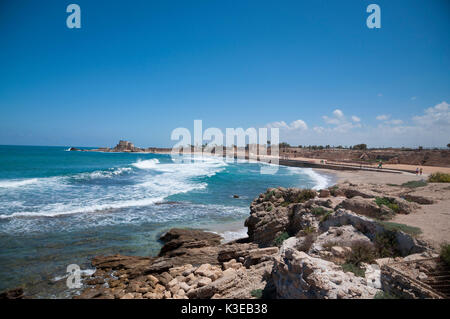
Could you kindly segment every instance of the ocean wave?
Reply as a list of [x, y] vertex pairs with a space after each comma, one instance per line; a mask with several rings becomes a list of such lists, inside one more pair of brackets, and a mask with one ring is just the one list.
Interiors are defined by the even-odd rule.
[[320, 174], [316, 172], [311, 168], [302, 168], [302, 172], [309, 176], [312, 180], [314, 180], [316, 184], [313, 188], [313, 189], [318, 190], [323, 189], [329, 186], [330, 180], [328, 176]]
[[99, 171], [80, 173], [73, 176], [72, 177], [76, 179], [86, 179], [90, 180], [95, 179], [110, 178], [128, 173], [132, 171], [132, 167], [121, 167], [117, 168], [111, 168], [107, 170], [97, 170]]
[[217, 234], [221, 235], [223, 238], [223, 243], [227, 243], [232, 241], [235, 240], [248, 237], [247, 229], [246, 227], [239, 230], [234, 231], [230, 230], [224, 231]]
[[139, 160], [131, 165], [133, 166], [140, 169], [153, 169], [159, 162], [159, 160], [157, 159], [151, 159], [147, 160]]
[[37, 178], [31, 178], [29, 179], [25, 179], [17, 180], [19, 179], [4, 180], [0, 180], [0, 188], [15, 188], [24, 186], [32, 184], [37, 183], [39, 179]]
[[83, 213], [98, 213], [107, 212], [111, 210], [116, 209], [132, 207], [137, 207], [148, 206], [160, 201], [164, 199], [163, 197], [156, 197], [152, 198], [147, 198], [143, 199], [133, 200], [120, 201], [102, 204], [94, 204], [86, 206], [79, 207], [75, 207], [68, 205], [61, 204], [47, 205], [55, 208], [47, 210], [45, 208], [39, 211], [35, 212], [16, 212], [12, 214], [4, 214], [0, 215], [0, 219], [7, 219], [17, 217], [58, 217], [66, 215], [78, 214]]

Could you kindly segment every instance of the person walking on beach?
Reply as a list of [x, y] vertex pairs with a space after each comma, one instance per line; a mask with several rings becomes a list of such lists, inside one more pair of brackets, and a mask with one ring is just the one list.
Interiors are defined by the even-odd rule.
[[415, 172], [417, 176], [419, 173], [419, 168], [417, 167]]
[[381, 159], [378, 165], [378, 168], [381, 169], [382, 169], [382, 162]]
[[423, 169], [421, 167], [419, 170], [420, 175], [424, 174], [423, 173]]

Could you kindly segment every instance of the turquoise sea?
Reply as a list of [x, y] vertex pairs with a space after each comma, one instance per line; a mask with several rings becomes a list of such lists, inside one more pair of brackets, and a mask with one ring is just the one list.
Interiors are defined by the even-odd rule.
[[211, 230], [221, 233], [227, 240], [245, 236], [244, 220], [248, 216], [250, 202], [269, 187], [308, 187], [323, 188], [330, 182], [329, 178], [306, 168], [279, 167], [277, 174], [260, 174], [260, 167], [265, 164], [242, 161], [227, 163], [218, 158], [210, 157], [192, 159], [188, 157], [172, 159], [170, 155], [126, 153], [70, 152], [64, 147], [0, 146], [0, 291], [21, 286], [34, 297], [68, 297], [75, 292], [65, 289], [66, 267], [70, 264], [77, 264], [89, 274], [90, 268], [89, 259], [94, 256], [119, 253], [145, 256], [157, 254], [161, 245], [157, 240], [160, 234], [172, 227], [191, 227]]

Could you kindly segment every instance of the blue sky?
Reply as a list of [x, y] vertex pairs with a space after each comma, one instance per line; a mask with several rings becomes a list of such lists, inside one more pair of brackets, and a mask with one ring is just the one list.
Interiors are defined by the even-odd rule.
[[[179, 1], [85, 1], [22, 1], [2, 0], [0, 6], [0, 144], [102, 146], [112, 146], [120, 139], [129, 139], [139, 146], [172, 146], [171, 131], [177, 127], [192, 128], [194, 119], [202, 119], [204, 127], [280, 127], [281, 139], [293, 144], [316, 144], [347, 145], [366, 142], [371, 146], [445, 146], [450, 140], [450, 2], [446, 0], [372, 1], [356, 0], [262, 1], [189, 0]], [[66, 8], [71, 2], [81, 6], [82, 29], [68, 29]], [[368, 29], [366, 8], [372, 2], [381, 7], [381, 29]]]

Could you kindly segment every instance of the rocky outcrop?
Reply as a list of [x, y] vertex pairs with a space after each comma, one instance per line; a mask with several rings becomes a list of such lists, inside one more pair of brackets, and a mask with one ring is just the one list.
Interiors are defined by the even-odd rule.
[[356, 229], [372, 240], [373, 240], [379, 235], [386, 233], [386, 232], [394, 236], [396, 244], [396, 249], [400, 255], [405, 256], [412, 254], [426, 251], [429, 247], [426, 243], [419, 239], [407, 234], [400, 230], [394, 231], [388, 231], [382, 224], [377, 221], [364, 216], [359, 215], [350, 211], [342, 209], [339, 209], [331, 215], [330, 215], [328, 219], [321, 224], [321, 229], [324, 231], [333, 226], [351, 225]]
[[275, 259], [273, 274], [273, 278], [278, 298], [299, 299], [326, 299], [373, 298], [378, 290], [375, 288], [368, 286], [365, 278], [355, 276], [353, 273], [343, 271], [341, 267], [331, 262], [318, 258], [312, 257], [305, 253], [288, 248], [280, 256]]
[[393, 216], [394, 212], [390, 209], [384, 205], [380, 207], [372, 200], [368, 200], [363, 198], [364, 197], [356, 196], [351, 198], [343, 200], [339, 206], [339, 207], [345, 209], [350, 210], [358, 214], [374, 218], [383, 219], [387, 219]]
[[199, 230], [171, 229], [159, 238], [164, 243], [158, 257], [142, 257], [117, 255], [95, 257], [92, 262], [97, 271], [83, 283], [88, 287], [76, 298], [166, 299], [173, 298], [253, 298], [261, 295], [266, 298], [372, 298], [382, 287], [380, 267], [402, 260], [402, 256], [428, 251], [427, 245], [419, 239], [398, 229], [389, 228], [378, 219], [394, 214], [393, 210], [376, 205], [375, 198], [384, 197], [398, 206], [397, 212], [406, 211], [413, 213], [417, 205], [400, 197], [401, 190], [388, 198], [381, 188], [363, 187], [349, 184], [341, 189], [336, 187], [320, 192], [290, 188], [271, 188], [252, 202], [249, 216], [245, 222], [248, 229], [248, 238], [223, 244], [219, 235]]
[[191, 229], [181, 229], [175, 228], [170, 230], [161, 236], [159, 239], [165, 243], [160, 251], [159, 256], [175, 256], [179, 255], [186, 254], [187, 250], [194, 248], [199, 248], [219, 245], [222, 239], [221, 236], [216, 234], [199, 230]]
[[13, 289], [0, 293], [0, 299], [23, 299], [25, 298], [23, 288], [16, 288], [14, 289]]
[[351, 225], [345, 225], [338, 227], [331, 227], [326, 231], [319, 235], [312, 246], [309, 252], [313, 254], [318, 254], [325, 249], [325, 245], [326, 246], [334, 248], [335, 246], [342, 247], [352, 247], [353, 243], [358, 242], [358, 243], [363, 242], [370, 243], [371, 241], [368, 237], [359, 231]]

